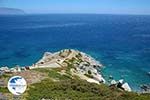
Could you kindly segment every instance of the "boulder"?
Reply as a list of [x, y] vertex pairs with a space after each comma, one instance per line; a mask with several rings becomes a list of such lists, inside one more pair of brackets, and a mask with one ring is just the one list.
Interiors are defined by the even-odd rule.
[[118, 83], [114, 80], [112, 80], [111, 83], [111, 85], [114, 85]]
[[122, 89], [123, 87], [125, 91], [131, 92], [132, 91], [128, 83], [124, 83], [122, 86]]

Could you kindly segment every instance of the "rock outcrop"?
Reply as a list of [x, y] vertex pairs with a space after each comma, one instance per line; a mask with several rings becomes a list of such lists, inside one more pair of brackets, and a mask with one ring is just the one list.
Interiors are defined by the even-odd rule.
[[97, 69], [100, 69], [102, 66], [102, 64], [101, 64], [93, 58], [90, 56], [84, 53], [77, 50], [69, 49], [65, 49], [63, 50], [62, 50], [58, 52], [53, 53], [47, 52], [46, 51], [42, 58], [42, 59], [39, 60], [35, 65], [30, 67], [31, 69], [38, 68], [46, 68], [44, 67], [51, 68], [57, 68], [68, 67], [70, 72], [72, 75], [76, 75], [83, 79], [87, 80], [88, 82], [101, 83], [105, 83], [105, 81], [101, 74], [100, 73]]

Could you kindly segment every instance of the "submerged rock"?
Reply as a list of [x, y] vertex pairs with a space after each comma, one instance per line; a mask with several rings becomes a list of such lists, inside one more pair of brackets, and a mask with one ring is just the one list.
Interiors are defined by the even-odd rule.
[[150, 72], [146, 73], [150, 76]]
[[140, 86], [142, 90], [142, 92], [146, 93], [150, 93], [150, 84], [145, 84]]
[[113, 79], [113, 76], [111, 75], [110, 74], [109, 79]]

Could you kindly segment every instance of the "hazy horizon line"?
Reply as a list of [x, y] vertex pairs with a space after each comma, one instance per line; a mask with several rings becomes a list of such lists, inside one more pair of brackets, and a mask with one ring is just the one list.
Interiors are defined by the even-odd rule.
[[[15, 9], [18, 9], [24, 11], [24, 14], [15, 14], [18, 15], [34, 15], [38, 14], [36, 15], [41, 14], [95, 14], [99, 15], [97, 14], [102, 15], [150, 15], [150, 13], [113, 13], [105, 12], [107, 13], [103, 12], [102, 13], [100, 12], [36, 12], [38, 11], [34, 12], [30, 12], [23, 9], [18, 8], [4, 7], [0, 7], [1, 8]], [[1, 15], [1, 14], [0, 13], [0, 15]], [[9, 14], [8, 13], [8, 15], [9, 15]], [[10, 15], [11, 15], [11, 14], [10, 13]]]
[[135, 16], [133, 15], [137, 16], [139, 15], [140, 16], [150, 16], [150, 14], [137, 14], [123, 13], [83, 13], [85, 12], [79, 13], [67, 13], [69, 12], [65, 13], [59, 13], [61, 12], [52, 13], [29, 13], [25, 12], [24, 14], [0, 14], [1, 15], [50, 15], [59, 14], [57, 15], [61, 14], [64, 15], [62, 14], [66, 15], [64, 14], [68, 15], [66, 14], [70, 15], [68, 14], [73, 15], [132, 15]]

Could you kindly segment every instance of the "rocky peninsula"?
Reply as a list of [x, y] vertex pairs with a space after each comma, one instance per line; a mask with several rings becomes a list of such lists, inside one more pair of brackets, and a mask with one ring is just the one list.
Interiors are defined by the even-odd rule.
[[[65, 49], [63, 50], [62, 50], [58, 52], [54, 53], [46, 52], [45, 53], [42, 58], [43, 59], [40, 59], [37, 63], [32, 66], [30, 66], [30, 69], [43, 68], [63, 68], [69, 66], [70, 66], [70, 70], [69, 70], [71, 74], [72, 75], [76, 75], [80, 77], [80, 78], [89, 81], [87, 82], [101, 83], [105, 83], [105, 79], [102, 77], [101, 73], [97, 71], [97, 69], [101, 69], [102, 67], [102, 65], [93, 58], [90, 56], [84, 53], [77, 50], [69, 49]], [[63, 72], [65, 73], [65, 69]]]

